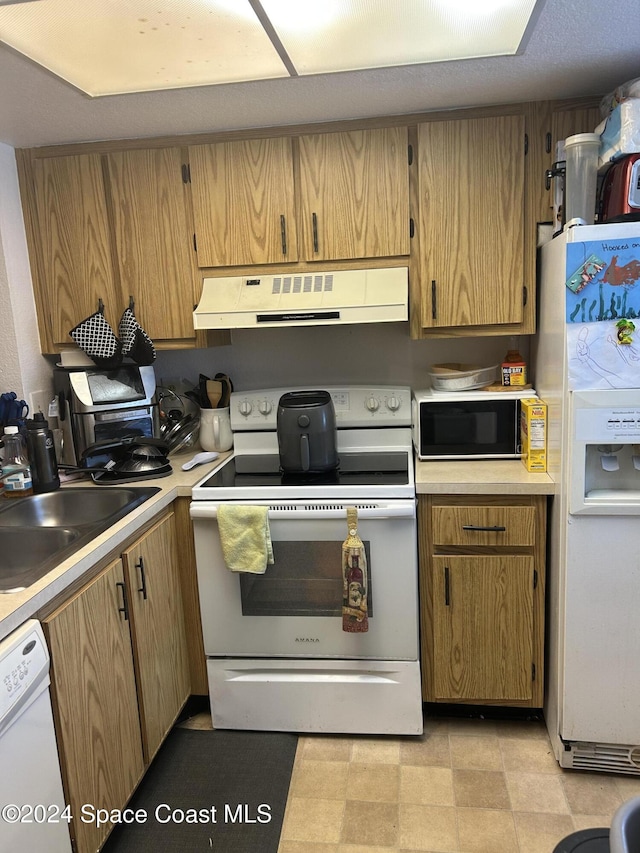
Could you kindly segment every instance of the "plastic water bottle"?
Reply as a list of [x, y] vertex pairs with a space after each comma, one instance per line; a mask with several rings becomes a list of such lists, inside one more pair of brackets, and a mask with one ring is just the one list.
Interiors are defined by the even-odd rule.
[[26, 433], [28, 457], [30, 463], [33, 485], [33, 492], [37, 494], [58, 489], [60, 485], [52, 430], [50, 430], [42, 412], [37, 412], [32, 419], [26, 421]]
[[33, 485], [30, 467], [17, 426], [6, 426], [4, 432], [4, 455], [2, 467], [2, 477], [4, 484], [3, 497], [8, 498], [19, 498], [33, 494]]

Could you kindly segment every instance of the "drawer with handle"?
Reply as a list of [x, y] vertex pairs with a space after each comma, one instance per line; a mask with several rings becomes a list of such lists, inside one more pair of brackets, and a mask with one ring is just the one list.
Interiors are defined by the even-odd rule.
[[506, 506], [436, 505], [432, 507], [431, 521], [433, 546], [533, 546], [535, 542], [535, 510], [533, 506]]

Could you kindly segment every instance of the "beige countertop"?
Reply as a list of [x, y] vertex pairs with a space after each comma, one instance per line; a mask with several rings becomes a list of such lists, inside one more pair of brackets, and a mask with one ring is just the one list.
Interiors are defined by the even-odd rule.
[[416, 490], [417, 494], [546, 494], [550, 495], [554, 493], [554, 482], [547, 473], [528, 473], [520, 460], [486, 460], [420, 461], [416, 460], [415, 469]]
[[[181, 466], [194, 455], [195, 451], [189, 450], [171, 457], [173, 473], [165, 477], [132, 482], [131, 486], [154, 486], [159, 488], [158, 492], [74, 554], [62, 562], [36, 583], [22, 591], [0, 595], [0, 640], [6, 636], [25, 621], [33, 616], [67, 587], [88, 571], [98, 562], [117, 549], [133, 536], [145, 524], [180, 496], [191, 496], [192, 487], [227, 459], [231, 452], [221, 453], [218, 459], [185, 472]], [[90, 479], [84, 478], [62, 486], [65, 490], [77, 487], [110, 488], [93, 484]]]
[[[158, 486], [158, 492], [76, 553], [62, 562], [36, 583], [22, 591], [0, 595], [0, 640], [44, 607], [103, 558], [114, 552], [134, 536], [139, 529], [180, 496], [190, 497], [192, 487], [223, 463], [231, 453], [222, 453], [218, 459], [185, 472], [180, 466], [194, 455], [190, 450], [171, 458], [173, 473], [167, 477], [138, 481], [130, 485]], [[520, 460], [482, 460], [484, 461], [416, 462], [416, 490], [418, 494], [553, 494], [555, 484], [547, 474], [533, 474], [526, 472]], [[88, 478], [63, 485], [65, 489], [90, 485], [95, 488], [109, 488], [92, 484]]]

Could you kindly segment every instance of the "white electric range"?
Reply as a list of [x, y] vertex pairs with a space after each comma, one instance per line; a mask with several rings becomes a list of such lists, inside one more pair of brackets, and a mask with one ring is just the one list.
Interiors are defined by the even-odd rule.
[[[418, 589], [416, 507], [411, 428], [411, 392], [407, 386], [325, 386], [333, 401], [336, 417], [339, 464], [337, 471], [319, 475], [286, 475], [280, 470], [276, 426], [278, 399], [293, 388], [235, 392], [231, 398], [231, 420], [234, 437], [234, 455], [193, 488], [191, 515], [194, 525], [200, 602], [214, 727], [354, 733], [421, 734], [422, 708], [418, 646]], [[267, 505], [274, 560], [262, 575], [229, 572], [224, 562], [216, 518], [220, 504]], [[346, 508], [357, 508], [358, 532], [365, 545], [369, 578], [369, 631], [353, 634], [342, 631], [342, 597], [341, 546], [347, 535]]]

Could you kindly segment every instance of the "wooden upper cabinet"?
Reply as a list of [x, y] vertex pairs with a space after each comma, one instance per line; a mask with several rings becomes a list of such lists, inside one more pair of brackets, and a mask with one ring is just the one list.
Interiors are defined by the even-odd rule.
[[516, 114], [423, 123], [418, 126], [418, 190], [420, 298], [421, 326], [426, 329], [521, 324], [523, 317], [524, 258], [525, 148], [525, 115]]
[[303, 224], [304, 259], [311, 261], [389, 257], [409, 254], [409, 204], [407, 127], [392, 128], [309, 135], [300, 137], [301, 220]]
[[199, 267], [208, 267], [279, 263], [298, 260], [292, 141], [287, 137], [207, 144], [189, 147], [189, 164]]
[[35, 202], [31, 210], [33, 239], [38, 241], [36, 251], [32, 251], [32, 264], [36, 289], [36, 300], [45, 329], [41, 331], [44, 351], [56, 347], [74, 345], [68, 333], [76, 324], [97, 310], [99, 298], [104, 302], [106, 319], [113, 324], [118, 318], [117, 314], [121, 301], [112, 263], [106, 200], [100, 154], [84, 154], [33, 160], [33, 193]]
[[585, 132], [592, 133], [602, 119], [598, 104], [593, 106], [559, 107], [552, 111], [552, 127], [551, 131], [552, 141], [551, 157], [555, 160], [556, 143], [572, 135]]
[[121, 314], [132, 296], [134, 300], [136, 318], [153, 340], [193, 339], [195, 335], [192, 316], [193, 307], [199, 295], [196, 291], [196, 264], [194, 256], [192, 232], [187, 221], [186, 188], [182, 173], [183, 160], [179, 148], [160, 148], [147, 150], [131, 150], [108, 154], [106, 158], [109, 187], [111, 198], [116, 261], [120, 279], [120, 294], [118, 305]]
[[[558, 143], [573, 135], [580, 133], [592, 133], [601, 120], [599, 106], [595, 104], [591, 106], [580, 106], [572, 107], [567, 105], [554, 109], [551, 116], [550, 149], [546, 165], [548, 169], [558, 160], [557, 153]], [[544, 219], [553, 222], [553, 215], [555, 188], [552, 180], [551, 187], [546, 193], [547, 204]], [[554, 223], [556, 229], [561, 226], [561, 222]]]

